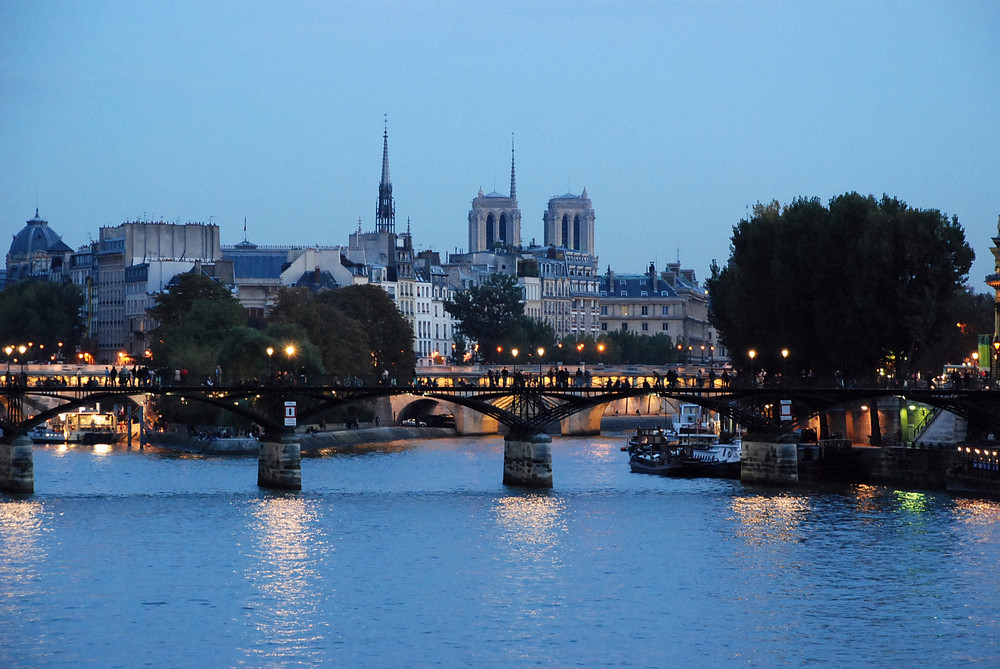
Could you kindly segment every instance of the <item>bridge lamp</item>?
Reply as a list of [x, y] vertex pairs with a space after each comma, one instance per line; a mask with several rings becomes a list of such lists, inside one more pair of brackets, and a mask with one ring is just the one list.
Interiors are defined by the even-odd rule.
[[540, 377], [542, 373], [542, 358], [545, 354], [545, 350], [542, 346], [537, 349], [538, 358], [539, 372]]
[[268, 357], [269, 373], [270, 374], [272, 370], [272, 357], [274, 352], [274, 348], [270, 346], [266, 348], [266, 353]]
[[757, 352], [753, 349], [748, 350], [748, 355], [750, 359], [751, 367], [751, 381], [752, 385], [756, 386], [756, 378], [754, 366], [754, 361]]
[[514, 371], [516, 372], [516, 360], [519, 353], [519, 349], [515, 348], [511, 350], [511, 352], [514, 361], [513, 366]]
[[783, 360], [783, 378], [785, 381], [786, 388], [788, 383], [787, 378], [787, 359], [790, 351], [786, 348], [782, 348], [781, 353]]
[[290, 364], [290, 359], [295, 355], [296, 349], [294, 345], [290, 344], [285, 347], [286, 357]]

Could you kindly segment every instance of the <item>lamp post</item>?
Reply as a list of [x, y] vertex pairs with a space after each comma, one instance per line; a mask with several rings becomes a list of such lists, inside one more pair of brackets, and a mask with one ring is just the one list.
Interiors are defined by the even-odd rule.
[[537, 349], [538, 358], [539, 374], [540, 384], [541, 386], [542, 370], [542, 358], [545, 354], [545, 350], [542, 346]]
[[993, 379], [994, 389], [997, 389], [998, 369], [998, 363], [1000, 363], [1000, 339], [995, 339], [993, 343], [994, 351], [994, 362], [992, 366], [991, 372]]
[[787, 359], [790, 351], [786, 348], [781, 349], [781, 353], [783, 360], [783, 378], [786, 389], [788, 387], [787, 366]]
[[266, 348], [266, 353], [268, 357], [269, 378], [273, 372], [272, 365], [272, 357], [274, 352], [274, 348], [270, 346]]
[[756, 378], [754, 366], [754, 360], [756, 356], [756, 352], [753, 348], [748, 351], [748, 355], [750, 359], [751, 375], [751, 383], [752, 387], [756, 387]]
[[519, 351], [516, 347], [511, 350], [511, 353], [513, 357], [513, 373], [517, 374], [516, 373], [516, 360], [519, 353]]

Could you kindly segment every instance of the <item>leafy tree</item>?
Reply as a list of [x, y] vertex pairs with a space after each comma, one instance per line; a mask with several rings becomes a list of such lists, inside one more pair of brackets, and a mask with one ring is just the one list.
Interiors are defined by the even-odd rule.
[[35, 359], [47, 359], [52, 355], [59, 355], [61, 342], [63, 351], [75, 351], [77, 345], [81, 343], [84, 327], [81, 311], [85, 301], [80, 289], [70, 284], [39, 281], [21, 281], [13, 284], [0, 291], [0, 347], [32, 343], [30, 358]]
[[409, 323], [400, 313], [387, 293], [376, 285], [349, 287], [315, 294], [300, 288], [286, 288], [279, 291], [277, 301], [269, 316], [268, 332], [272, 333], [282, 324], [295, 324], [301, 328], [302, 337], [316, 346], [317, 353], [327, 373], [342, 376], [354, 376], [371, 381], [387, 370], [391, 377], [409, 379], [417, 362], [412, 346], [413, 332]]
[[408, 320], [400, 313], [391, 297], [378, 286], [368, 284], [347, 287], [332, 291], [320, 293], [319, 297], [344, 313], [358, 323], [366, 336], [369, 374], [381, 375], [386, 370], [391, 378], [408, 379], [413, 373], [416, 363], [416, 356], [413, 350], [414, 332]]
[[782, 209], [777, 202], [754, 206], [753, 216], [734, 227], [728, 265], [721, 269], [714, 264], [707, 284], [711, 297], [711, 319], [736, 364], [749, 367], [748, 349], [757, 350], [756, 368], [782, 369], [781, 348], [789, 349], [789, 368], [801, 367], [832, 374], [836, 369], [853, 376], [869, 375], [890, 364], [902, 376], [925, 362], [920, 358], [954, 326], [952, 316], [974, 255], [956, 218], [949, 219], [936, 210], [917, 210], [894, 198], [847, 194], [833, 198], [825, 208], [817, 198], [799, 198]]
[[234, 328], [246, 327], [247, 319], [242, 306], [227, 290], [208, 277], [195, 274], [181, 274], [167, 290], [156, 297], [156, 304], [149, 312], [161, 324], [152, 331], [150, 348], [155, 365], [175, 369], [186, 369], [195, 374], [211, 374], [220, 362], [220, 355], [226, 338]]
[[454, 299], [445, 302], [445, 308], [458, 322], [456, 328], [459, 334], [478, 343], [480, 358], [487, 360], [500, 360], [496, 349], [510, 343], [516, 336], [515, 328], [521, 323], [520, 318], [524, 315], [523, 292], [514, 276], [495, 272], [480, 284], [456, 293]]

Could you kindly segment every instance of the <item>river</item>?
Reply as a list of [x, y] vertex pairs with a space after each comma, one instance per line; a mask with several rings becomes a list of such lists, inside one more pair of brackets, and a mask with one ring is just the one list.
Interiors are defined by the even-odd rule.
[[35, 495], [0, 497], [0, 666], [360, 666], [802, 666], [1000, 666], [1000, 503], [867, 485], [787, 490], [752, 487], [726, 480], [676, 480], [630, 473], [620, 437], [553, 439], [554, 490], [537, 492], [502, 487], [502, 439], [455, 438], [385, 444], [302, 459], [302, 493], [258, 490], [255, 457], [196, 457], [150, 449], [44, 446], [35, 448]]

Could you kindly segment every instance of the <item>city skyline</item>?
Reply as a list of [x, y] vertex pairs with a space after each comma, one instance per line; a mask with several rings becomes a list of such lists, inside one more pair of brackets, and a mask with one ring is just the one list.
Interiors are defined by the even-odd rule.
[[817, 196], [824, 202], [847, 191], [895, 196], [912, 206], [957, 215], [977, 256], [968, 283], [984, 293], [983, 275], [993, 272], [990, 238], [997, 233], [1000, 119], [1000, 10], [993, 3], [880, 3], [712, 5], [677, 3], [515, 3], [503, 14], [486, 5], [389, 3], [365, 6], [302, 2], [278, 9], [264, 3], [143, 6], [9, 2], [0, 7], [0, 76], [6, 121], [0, 130], [0, 151], [7, 156], [0, 179], [0, 216], [13, 236], [36, 208], [74, 249], [106, 227], [141, 218], [218, 223], [226, 246], [247, 238], [258, 244], [340, 245], [358, 226], [374, 230], [385, 114], [398, 230], [410, 219], [416, 247], [448, 252], [466, 248], [469, 207], [476, 193], [508, 190], [511, 134], [515, 137], [522, 243], [543, 242], [542, 216], [550, 197], [587, 190], [596, 212], [595, 244], [602, 268], [634, 273], [678, 259], [704, 279], [711, 259], [726, 262], [731, 229], [755, 202]]

